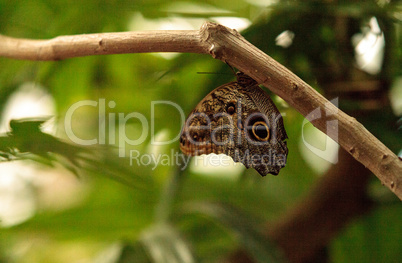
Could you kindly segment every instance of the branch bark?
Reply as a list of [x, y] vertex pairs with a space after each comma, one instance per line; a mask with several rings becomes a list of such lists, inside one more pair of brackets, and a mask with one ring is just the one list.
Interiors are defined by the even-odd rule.
[[207, 48], [200, 38], [199, 31], [193, 30], [171, 30], [167, 31], [146, 31], [128, 32], [110, 33], [88, 34], [68, 36], [60, 36], [52, 39], [46, 40], [19, 39], [6, 36], [0, 34], [0, 56], [16, 59], [40, 61], [51, 61], [83, 56], [98, 55], [133, 53], [170, 52], [195, 53], [206, 53]]
[[[172, 31], [154, 31], [95, 34], [57, 37], [49, 40], [39, 40], [17, 39], [0, 35], [0, 56], [17, 59], [34, 60], [57, 60], [82, 56], [129, 53], [162, 52], [184, 52], [210, 54], [214, 57], [230, 64], [253, 78], [281, 97], [308, 119], [312, 124], [337, 142], [357, 160], [374, 173], [380, 180], [384, 184], [402, 200], [402, 161], [357, 121], [340, 110], [311, 87], [290, 71], [247, 41], [236, 31], [215, 23], [205, 22], [199, 31], [194, 30]], [[327, 122], [328, 117], [338, 122]]]

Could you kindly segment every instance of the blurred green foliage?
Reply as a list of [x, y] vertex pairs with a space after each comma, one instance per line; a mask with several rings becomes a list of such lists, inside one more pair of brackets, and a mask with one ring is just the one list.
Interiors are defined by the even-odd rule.
[[[84, 262], [95, 260], [107, 255], [108, 262], [217, 262], [239, 246], [245, 248], [257, 262], [282, 262], [275, 248], [260, 232], [264, 222], [277, 219], [302, 198], [319, 176], [304, 160], [299, 149], [303, 117], [293, 109], [278, 104], [280, 111], [286, 113], [284, 120], [288, 135], [289, 158], [286, 168], [276, 177], [261, 178], [255, 171], [245, 170], [241, 177], [234, 179], [217, 175], [205, 176], [177, 166], [160, 166], [153, 170], [149, 167], [130, 165], [130, 158], [120, 158], [116, 143], [108, 141], [110, 130], [106, 128], [106, 139], [111, 145], [81, 147], [68, 140], [64, 127], [65, 114], [73, 104], [83, 100], [115, 102], [115, 107], [106, 107], [106, 124], [112, 123], [119, 140], [118, 113], [139, 112], [151, 121], [151, 102], [165, 100], [179, 104], [186, 114], [213, 88], [233, 80], [233, 76], [228, 66], [205, 55], [182, 54], [170, 59], [154, 54], [125, 54], [68, 59], [54, 62], [32, 62], [0, 58], [0, 114], [4, 114], [7, 101], [24, 82], [36, 83], [45, 89], [55, 100], [57, 135], [46, 134], [39, 128], [44, 120], [30, 119], [11, 122], [9, 132], [0, 137], [0, 160], [5, 163], [18, 158], [37, 165], [38, 177], [51, 166], [55, 174], [66, 168], [73, 173], [62, 176], [71, 176], [87, 187], [85, 195], [79, 203], [64, 209], [45, 209], [38, 197], [36, 211], [32, 217], [15, 226], [0, 228], [0, 262]], [[318, 69], [328, 68], [332, 60], [339, 60], [343, 66], [354, 67], [353, 55], [336, 53], [336, 29], [332, 19], [339, 16], [355, 18], [355, 24], [349, 29], [356, 33], [371, 16], [377, 16], [386, 30], [386, 59], [382, 77], [392, 81], [401, 73], [395, 70], [400, 52], [397, 48], [394, 24], [397, 17], [393, 12], [396, 4], [383, 1], [341, 1], [337, 4], [324, 4], [319, 1], [283, 1], [263, 7], [251, 3], [255, 1], [188, 1], [187, 5], [199, 5], [208, 11], [173, 11], [169, 8], [174, 2], [158, 1], [103, 1], [87, 0], [83, 2], [38, 0], [7, 1], [0, 0], [0, 34], [23, 38], [46, 39], [62, 35], [124, 31], [128, 30], [134, 16], [139, 13], [151, 21], [176, 18], [209, 20], [217, 16], [237, 17], [251, 20], [251, 26], [242, 33], [249, 41], [282, 63], [320, 91], [326, 91], [322, 84], [324, 77]], [[331, 261], [336, 262], [398, 262], [402, 248], [401, 205], [391, 193], [380, 193], [377, 202], [384, 200], [375, 211], [353, 223], [330, 246]], [[176, 109], [167, 105], [160, 105], [154, 113], [155, 133], [173, 139], [180, 131], [180, 117]], [[99, 114], [96, 107], [76, 111], [73, 117], [73, 129], [77, 136], [88, 139], [97, 138], [99, 131]], [[376, 122], [371, 125], [395, 150], [402, 149], [397, 128], [384, 129], [382, 123]], [[275, 44], [275, 38], [286, 29], [296, 33], [295, 43], [287, 50]], [[126, 130], [127, 136], [134, 140], [140, 136], [140, 123], [133, 121]], [[130, 148], [145, 153], [152, 152], [149, 135], [143, 144]], [[156, 149], [165, 154], [178, 150], [178, 141]], [[1, 172], [4, 163], [0, 163], [0, 176], [15, 176]], [[197, 74], [197, 72], [216, 72], [220, 74]], [[30, 187], [41, 192], [33, 182]], [[112, 121], [109, 114], [115, 114], [116, 119]], [[137, 31], [142, 28], [142, 24], [136, 24]]]

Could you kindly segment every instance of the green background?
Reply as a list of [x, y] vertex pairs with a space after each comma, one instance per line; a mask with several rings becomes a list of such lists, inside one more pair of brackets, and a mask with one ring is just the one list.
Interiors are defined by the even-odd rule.
[[[54, 137], [44, 135], [35, 123], [17, 123], [12, 134], [2, 134], [0, 177], [22, 177], [24, 187], [15, 189], [16, 194], [26, 196], [35, 204], [31, 216], [17, 224], [0, 228], [0, 262], [160, 262], [155, 255], [159, 253], [169, 262], [219, 262], [238, 247], [245, 248], [257, 262], [282, 262], [274, 247], [262, 234], [264, 222], [274, 222], [301, 200], [325, 171], [307, 163], [300, 149], [303, 116], [271, 93], [280, 111], [286, 114], [284, 121], [288, 136], [289, 157], [287, 166], [276, 176], [261, 177], [253, 170], [239, 169], [232, 175], [222, 172], [201, 173], [175, 166], [131, 166], [128, 158], [118, 158], [117, 145], [80, 148], [72, 146], [64, 131], [64, 117], [70, 106], [79, 101], [103, 99], [116, 102], [116, 108], [106, 108], [106, 114], [130, 113], [139, 112], [151, 122], [151, 101], [165, 100], [177, 103], [187, 115], [204, 96], [214, 88], [235, 79], [229, 67], [207, 55], [181, 54], [168, 59], [154, 54], [125, 54], [77, 58], [51, 62], [34, 62], [0, 58], [0, 113], [4, 114], [7, 101], [25, 83], [34, 83], [54, 99], [56, 131]], [[157, 29], [157, 24], [187, 21], [183, 29], [220, 17], [233, 17], [248, 20], [251, 24], [242, 33], [250, 42], [290, 69], [320, 92], [324, 92], [322, 69], [337, 61], [349, 80], [356, 71], [353, 53], [343, 52], [336, 37], [336, 18], [348, 17], [350, 34], [363, 32], [372, 16], [378, 19], [386, 39], [384, 64], [379, 74], [365, 75], [365, 79], [385, 79], [390, 83], [386, 89], [400, 99], [401, 89], [397, 85], [400, 74], [400, 8], [396, 2], [366, 1], [337, 1], [331, 4], [318, 1], [281, 1], [261, 7], [249, 1], [195, 1], [181, 2], [184, 8], [174, 2], [158, 1], [25, 1], [0, 0], [0, 34], [22, 38], [47, 39], [63, 35]], [[370, 212], [346, 225], [328, 246], [329, 262], [399, 262], [402, 251], [402, 208], [398, 199], [373, 176], [368, 196], [376, 204]], [[365, 126], [397, 153], [401, 148], [401, 137], [394, 111], [383, 109], [360, 117]], [[167, 105], [159, 105], [154, 114], [155, 134], [171, 139], [181, 131], [180, 118], [176, 109]], [[97, 108], [84, 107], [73, 116], [73, 128], [78, 137], [89, 139], [97, 137], [99, 119]], [[9, 162], [23, 163], [33, 169], [33, 176], [24, 176], [25, 169], [16, 174], [8, 173], [2, 166]], [[296, 33], [293, 43], [288, 49], [275, 45], [275, 38], [286, 29]], [[133, 140], [140, 136], [141, 124], [133, 119], [126, 129], [127, 136]], [[153, 150], [167, 154], [179, 150], [179, 141]], [[148, 135], [143, 144], [131, 148], [144, 154], [152, 152]], [[17, 154], [9, 149], [33, 153], [26, 155]], [[392, 122], [391, 128], [384, 125], [384, 119]], [[359, 103], [344, 102], [346, 108]], [[317, 167], [326, 161], [317, 158]], [[112, 126], [119, 132], [117, 120]], [[198, 74], [198, 72], [212, 72], [217, 74]], [[15, 157], [24, 161], [10, 161]]]

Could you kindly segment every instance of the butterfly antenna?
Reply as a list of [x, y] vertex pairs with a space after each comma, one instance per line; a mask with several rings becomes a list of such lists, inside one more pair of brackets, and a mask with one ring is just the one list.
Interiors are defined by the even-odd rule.
[[234, 75], [236, 76], [237, 75], [235, 70], [234, 67], [233, 67], [227, 62], [225, 62], [230, 68]]
[[197, 72], [197, 74], [216, 74], [221, 75], [225, 75], [228, 73], [214, 72]]

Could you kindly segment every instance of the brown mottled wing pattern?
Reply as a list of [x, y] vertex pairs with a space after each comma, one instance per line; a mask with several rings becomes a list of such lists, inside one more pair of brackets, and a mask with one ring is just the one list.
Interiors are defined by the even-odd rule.
[[263, 176], [269, 173], [278, 174], [280, 169], [285, 166], [288, 152], [285, 140], [287, 136], [283, 124], [282, 116], [270, 98], [257, 84], [254, 80], [240, 72], [237, 81], [220, 86], [211, 92], [196, 106], [187, 119], [180, 138], [180, 144], [182, 152], [187, 155], [199, 155], [213, 153], [219, 154], [223, 153], [232, 157], [234, 161], [243, 163], [247, 168], [251, 167], [255, 169]]

